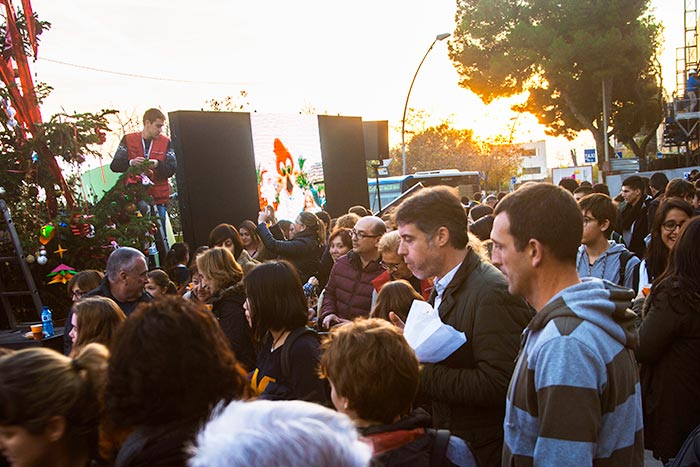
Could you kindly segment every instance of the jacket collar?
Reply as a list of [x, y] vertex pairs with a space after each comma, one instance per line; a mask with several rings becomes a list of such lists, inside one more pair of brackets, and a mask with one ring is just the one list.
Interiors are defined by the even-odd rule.
[[[439, 316], [444, 320], [451, 312], [454, 307], [456, 300], [453, 294], [461, 287], [463, 283], [467, 281], [472, 272], [477, 268], [481, 261], [478, 255], [471, 248], [467, 247], [467, 253], [464, 260], [450, 283], [448, 284], [443, 293], [439, 309]], [[433, 290], [429, 300], [433, 305], [436, 295], [435, 289]]]

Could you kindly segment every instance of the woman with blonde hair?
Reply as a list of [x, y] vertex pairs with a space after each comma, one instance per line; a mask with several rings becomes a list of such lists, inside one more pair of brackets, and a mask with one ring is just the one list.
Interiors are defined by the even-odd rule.
[[212, 312], [219, 322], [239, 362], [249, 371], [254, 368], [256, 359], [250, 331], [243, 306], [245, 301], [245, 296], [243, 282], [243, 271], [229, 250], [224, 248], [211, 248], [196, 258], [198, 270], [202, 277], [202, 284], [213, 294], [210, 302], [212, 306]]
[[125, 314], [114, 301], [108, 298], [96, 296], [85, 298], [74, 305], [71, 319], [72, 328], [69, 334], [73, 345], [70, 356], [74, 357], [79, 354], [80, 350], [91, 343], [99, 343], [109, 348], [113, 335], [126, 318]]
[[100, 401], [106, 375], [108, 352], [104, 345], [92, 344], [81, 350], [74, 360], [47, 348], [32, 348], [11, 353], [0, 357], [0, 450], [13, 466], [85, 466], [101, 460], [98, 454], [98, 430], [102, 411]]
[[[83, 295], [90, 291], [99, 287], [105, 275], [101, 272], [96, 270], [85, 270], [79, 272], [71, 278], [67, 286], [67, 291], [72, 303], [79, 301]], [[71, 354], [72, 342], [70, 336], [72, 317], [72, 307], [68, 314], [64, 330], [64, 354], [67, 355]]]

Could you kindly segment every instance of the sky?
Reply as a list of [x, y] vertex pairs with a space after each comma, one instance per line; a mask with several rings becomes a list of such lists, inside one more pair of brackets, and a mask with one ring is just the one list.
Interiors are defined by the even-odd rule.
[[[82, 112], [110, 108], [140, 117], [144, 110], [154, 106], [166, 111], [208, 109], [207, 99], [236, 96], [245, 89], [251, 110], [262, 113], [296, 113], [309, 108], [333, 115], [360, 116], [367, 120], [390, 120], [390, 146], [400, 144], [400, 124], [407, 91], [418, 64], [437, 34], [454, 31], [455, 0], [357, 0], [348, 3], [335, 0], [264, 1], [216, 0], [154, 2], [150, 0], [32, 0], [33, 10], [53, 27], [42, 36], [37, 61], [30, 65], [38, 80], [55, 87], [42, 109], [45, 116], [61, 111]], [[449, 118], [456, 127], [473, 129], [482, 138], [514, 132], [514, 140], [520, 142], [544, 139], [544, 131], [529, 114], [516, 117], [505, 100], [486, 106], [474, 95], [458, 86], [459, 76], [448, 57], [446, 42], [438, 42], [423, 64], [409, 99], [409, 107], [425, 110], [433, 123]], [[665, 50], [661, 58], [665, 85], [675, 87], [675, 49], [683, 43], [683, 0], [651, 0], [655, 14], [665, 27]], [[559, 139], [548, 139], [548, 159], [552, 165], [566, 164], [569, 148], [593, 147], [592, 138], [585, 134], [572, 143]]]

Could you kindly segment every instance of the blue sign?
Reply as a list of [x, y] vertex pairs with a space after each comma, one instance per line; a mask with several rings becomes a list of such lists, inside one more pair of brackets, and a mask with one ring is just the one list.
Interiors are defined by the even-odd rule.
[[584, 162], [587, 163], [595, 163], [596, 161], [596, 150], [594, 149], [584, 149]]
[[619, 151], [615, 153], [616, 158], [621, 159], [623, 158], [623, 153], [620, 151]]

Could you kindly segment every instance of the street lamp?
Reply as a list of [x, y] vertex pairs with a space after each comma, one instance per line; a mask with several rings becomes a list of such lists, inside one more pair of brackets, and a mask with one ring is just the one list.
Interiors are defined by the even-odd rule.
[[443, 33], [438, 35], [437, 35], [431, 44], [420, 63], [414, 75], [410, 86], [407, 95], [403, 112], [401, 133], [402, 155], [403, 175], [406, 175], [407, 171], [406, 157], [404, 133], [405, 131], [405, 121], [408, 104], [412, 88], [416, 79], [418, 73], [423, 63], [437, 41], [441, 41], [447, 38], [452, 34], [448, 33]]

